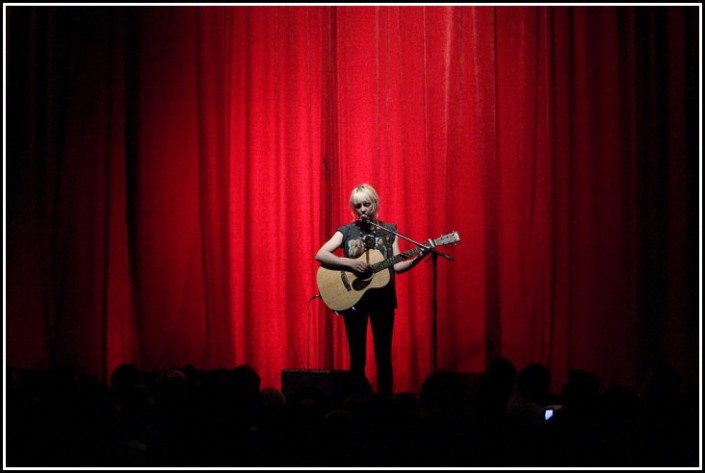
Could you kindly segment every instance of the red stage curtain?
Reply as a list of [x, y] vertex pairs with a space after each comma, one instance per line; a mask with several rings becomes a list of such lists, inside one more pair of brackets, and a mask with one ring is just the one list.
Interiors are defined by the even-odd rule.
[[[264, 386], [278, 386], [282, 368], [345, 369], [348, 361], [343, 322], [316, 298], [314, 253], [339, 225], [352, 219], [346, 204], [352, 186], [369, 181], [381, 194], [381, 219], [398, 223], [400, 232], [420, 242], [456, 230], [462, 239], [457, 247], [440, 249], [455, 258], [437, 260], [437, 369], [479, 373], [491, 357], [506, 356], [518, 367], [537, 361], [551, 368], [556, 392], [572, 367], [593, 371], [608, 385], [636, 386], [649, 363], [665, 359], [696, 381], [698, 367], [697, 241], [698, 135], [698, 9], [694, 7], [374, 6], [302, 7], [7, 7], [7, 362], [19, 368], [40, 368], [64, 362], [105, 378], [120, 363], [134, 363], [146, 371], [190, 364], [203, 370], [249, 363], [261, 373]], [[433, 264], [423, 264], [398, 278], [399, 307], [394, 334], [395, 390], [416, 391], [433, 369]], [[375, 371], [370, 338], [368, 375], [374, 383]]]

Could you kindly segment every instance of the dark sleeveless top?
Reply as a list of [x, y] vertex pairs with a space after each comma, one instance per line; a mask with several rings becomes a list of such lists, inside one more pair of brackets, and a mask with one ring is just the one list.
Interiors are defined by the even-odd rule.
[[[358, 258], [367, 249], [375, 249], [380, 251], [385, 259], [393, 257], [392, 245], [395, 238], [394, 234], [369, 225], [365, 229], [357, 221], [340, 227], [336, 230], [343, 234], [342, 247], [346, 258]], [[395, 273], [392, 267], [382, 271], [390, 271], [390, 282], [382, 288], [369, 289], [354, 308], [358, 309], [379, 307], [380, 308], [397, 308], [397, 302], [395, 286]], [[398, 225], [389, 223], [379, 222], [385, 229], [396, 231]]]

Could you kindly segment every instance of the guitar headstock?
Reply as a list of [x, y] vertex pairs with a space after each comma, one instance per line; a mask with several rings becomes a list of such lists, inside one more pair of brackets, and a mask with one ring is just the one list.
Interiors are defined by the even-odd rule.
[[453, 232], [443, 235], [434, 241], [435, 246], [443, 246], [456, 244], [460, 241], [460, 237], [457, 231], [451, 231]]

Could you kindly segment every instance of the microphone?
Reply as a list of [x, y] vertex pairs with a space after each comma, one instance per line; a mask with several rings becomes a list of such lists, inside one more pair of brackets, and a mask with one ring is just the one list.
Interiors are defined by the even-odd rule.
[[362, 214], [360, 217], [360, 223], [366, 224], [369, 223], [369, 216], [366, 214]]

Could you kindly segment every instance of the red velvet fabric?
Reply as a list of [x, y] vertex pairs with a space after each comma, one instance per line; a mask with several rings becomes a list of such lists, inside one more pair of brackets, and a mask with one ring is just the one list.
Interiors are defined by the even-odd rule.
[[[368, 181], [380, 192], [381, 218], [398, 224], [402, 233], [420, 242], [458, 230], [460, 245], [441, 249], [455, 259], [437, 261], [437, 369], [479, 373], [493, 356], [506, 356], [519, 368], [532, 361], [550, 367], [556, 392], [572, 367], [594, 371], [607, 384], [636, 385], [648, 364], [661, 358], [693, 377], [698, 369], [697, 193], [698, 183], [698, 7], [543, 6], [31, 7], [7, 7], [7, 257], [6, 362], [29, 369], [66, 361], [105, 378], [118, 364], [132, 362], [149, 371], [190, 364], [205, 369], [250, 364], [261, 374], [264, 386], [278, 386], [282, 368], [345, 369], [348, 361], [343, 323], [316, 298], [314, 253], [339, 225], [352, 219], [346, 203], [353, 185]], [[394, 336], [395, 390], [415, 392], [432, 369], [432, 263], [398, 276], [399, 305]], [[368, 377], [376, 379], [370, 338]]]

